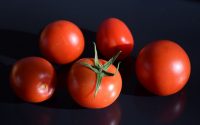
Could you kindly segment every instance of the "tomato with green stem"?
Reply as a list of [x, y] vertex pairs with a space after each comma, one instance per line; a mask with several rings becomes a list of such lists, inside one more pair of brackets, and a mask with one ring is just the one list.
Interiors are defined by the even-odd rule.
[[113, 57], [108, 61], [103, 60], [98, 58], [96, 47], [95, 43], [94, 45], [95, 51], [95, 58], [84, 58], [79, 60], [73, 64], [69, 72], [67, 79], [67, 85], [69, 92], [69, 93], [76, 102], [80, 105], [84, 107], [91, 108], [103, 108], [108, 106], [112, 104], [118, 97], [121, 91], [122, 85], [122, 79], [120, 74], [118, 70], [119, 66], [119, 62], [117, 68], [113, 65], [114, 62], [121, 52], [120, 50], [114, 57]]
[[16, 62], [13, 66], [10, 76], [10, 83], [13, 90], [18, 97], [25, 101], [30, 102], [36, 103], [44, 101], [50, 98], [52, 95], [55, 89], [55, 80], [56, 78], [55, 71], [52, 65], [46, 60], [42, 58], [38, 57], [26, 57]]
[[138, 78], [138, 79], [143, 86], [151, 92], [158, 95], [164, 96], [173, 94], [177, 92], [183, 88], [187, 82], [189, 78], [191, 70], [191, 67], [189, 58], [186, 52], [177, 43], [167, 40], [158, 40], [160, 41], [153, 42], [144, 47], [140, 52], [136, 60], [136, 74]]

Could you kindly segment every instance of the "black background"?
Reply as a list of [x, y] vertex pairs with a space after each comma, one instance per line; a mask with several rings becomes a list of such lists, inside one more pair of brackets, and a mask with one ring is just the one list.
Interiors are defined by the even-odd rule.
[[[0, 3], [0, 125], [19, 124], [63, 125], [65, 124], [76, 125], [80, 124], [95, 125], [117, 125], [119, 124], [130, 125], [148, 124], [152, 125], [157, 124], [189, 125], [187, 124], [195, 125], [200, 124], [199, 117], [200, 119], [199, 82], [199, 65], [200, 61], [199, 57], [200, 29], [200, 0], [103, 0], [99, 1], [91, 0], [35, 0], [30, 1], [26, 0], [1, 0]], [[82, 108], [74, 103], [67, 93], [65, 88], [60, 84], [53, 98], [46, 102], [39, 104], [32, 104], [23, 102], [14, 95], [10, 89], [9, 84], [9, 73], [11, 66], [16, 59], [29, 56], [41, 56], [38, 49], [38, 38], [42, 28], [47, 24], [52, 21], [60, 19], [66, 19], [71, 21], [78, 25], [82, 30], [84, 34], [86, 42], [86, 49], [81, 57], [93, 57], [91, 41], [95, 41], [95, 32], [100, 22], [109, 17], [116, 17], [123, 20], [129, 27], [135, 39], [135, 45], [131, 56], [124, 61], [120, 70], [123, 77], [123, 86], [122, 93], [114, 104], [107, 108], [99, 110], [94, 110]], [[169, 39], [175, 41], [185, 49], [191, 59], [192, 69], [190, 79], [184, 89], [173, 95], [165, 97], [154, 96], [141, 87], [135, 77], [134, 70], [134, 60], [140, 49], [150, 42], [159, 39]], [[70, 65], [62, 66], [55, 66], [61, 79], [63, 75], [69, 69]]]

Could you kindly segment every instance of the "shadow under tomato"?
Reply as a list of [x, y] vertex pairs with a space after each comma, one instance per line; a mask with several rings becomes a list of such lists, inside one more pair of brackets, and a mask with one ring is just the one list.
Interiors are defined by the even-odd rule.
[[21, 102], [20, 99], [18, 99], [12, 91], [12, 90], [9, 83], [9, 76], [12, 65], [15, 63], [16, 59], [18, 59], [29, 56], [38, 56], [40, 55], [39, 52], [37, 45], [38, 44], [37, 39], [38, 38], [37, 35], [29, 33], [22, 32], [20, 31], [6, 30], [0, 29], [0, 39], [1, 43], [0, 50], [0, 102], [11, 103], [16, 103]]
[[12, 90], [9, 83], [9, 75], [10, 69], [9, 67], [5, 67], [5, 66], [0, 64], [0, 102], [9, 103], [20, 103], [20, 101], [15, 95], [12, 91]]
[[67, 90], [67, 83], [66, 85], [67, 75], [68, 73], [72, 64], [68, 65], [64, 65], [60, 66], [59, 67], [57, 70], [57, 79], [56, 88], [54, 93], [52, 97], [46, 101], [36, 104], [39, 106], [51, 108], [60, 109], [83, 109], [83, 107], [79, 106], [72, 98], [69, 94]]
[[81, 29], [82, 32], [84, 36], [85, 42], [85, 47], [83, 52], [80, 58], [90, 57], [93, 58], [94, 56], [94, 50], [93, 47], [94, 49], [93, 42], [95, 42], [96, 37], [96, 33], [91, 31], [89, 31], [85, 29]]
[[76, 103], [75, 103], [71, 97], [67, 92], [67, 89], [65, 88], [60, 88], [56, 89], [56, 90], [53, 96], [48, 100], [41, 103], [35, 104], [36, 105], [43, 107], [51, 108], [56, 109], [84, 109], [84, 108], [80, 106]]
[[0, 30], [0, 38], [1, 44], [0, 51], [1, 55], [4, 55], [13, 58], [17, 59], [29, 56], [41, 56], [40, 51], [39, 53], [38, 42], [38, 35], [35, 34], [18, 31], [8, 30]]
[[[85, 47], [83, 52], [81, 56], [79, 57], [82, 58], [94, 58], [94, 54], [95, 56], [94, 51], [94, 47], [93, 43], [96, 42], [96, 32], [93, 32], [85, 29], [81, 29], [81, 30], [83, 33], [85, 40]], [[103, 59], [107, 60], [106, 59], [98, 50], [98, 55], [99, 59]]]
[[155, 95], [148, 91], [141, 85], [137, 79], [135, 72], [135, 63], [136, 59], [137, 58], [133, 57], [130, 56], [126, 58], [122, 63], [119, 71], [120, 71], [123, 81], [122, 94], [132, 95], [137, 96], [155, 96]]

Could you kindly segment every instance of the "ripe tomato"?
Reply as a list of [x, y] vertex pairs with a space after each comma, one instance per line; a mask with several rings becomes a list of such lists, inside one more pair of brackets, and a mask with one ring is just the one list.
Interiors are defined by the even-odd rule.
[[[107, 68], [102, 68], [102, 66], [108, 64], [107, 61], [100, 59], [84, 58], [83, 58], [74, 63], [71, 68], [68, 75], [67, 82], [67, 86], [70, 94], [75, 101], [80, 105], [84, 107], [91, 108], [102, 108], [106, 107], [110, 105], [116, 100], [119, 95], [121, 91], [122, 85], [122, 79], [120, 73], [118, 72], [118, 68], [116, 69], [114, 65], [110, 64]], [[116, 74], [114, 75], [106, 75], [102, 72], [106, 72], [111, 74], [116, 72]], [[89, 68], [84, 65], [89, 65], [94, 68], [93, 69]], [[96, 59], [97, 63], [95, 63], [95, 59]], [[101, 78], [99, 78], [99, 73]], [[92, 70], [95, 69], [96, 71]]]
[[186, 53], [179, 45], [174, 42], [167, 40], [161, 40], [149, 44], [142, 49], [139, 54], [136, 60], [136, 74], [141, 84], [147, 89], [153, 93], [159, 95], [164, 96], [176, 93], [184, 87], [188, 80], [190, 75], [190, 70], [191, 70], [189, 57]]
[[66, 64], [71, 62], [77, 59], [82, 53], [84, 49], [84, 39], [83, 35], [81, 31], [76, 25], [71, 22], [63, 20], [59, 20], [51, 23], [46, 26], [42, 32], [40, 38], [40, 47], [41, 51], [45, 57], [51, 61], [55, 62], [59, 64]]
[[55, 71], [52, 65], [46, 60], [42, 58], [38, 57], [28, 57], [20, 60], [15, 63], [12, 69], [10, 77], [11, 86], [18, 97], [19, 97], [25, 101], [29, 102], [33, 102], [35, 103], [44, 101], [51, 97], [54, 91], [55, 87]]
[[129, 55], [132, 51], [134, 44], [133, 36], [128, 28], [125, 23], [120, 20], [116, 18], [109, 18], [102, 22], [97, 32], [96, 43], [97, 43], [97, 47], [103, 56], [104, 55], [106, 58], [110, 58], [119, 51], [121, 50], [122, 52], [118, 59], [123, 59]]

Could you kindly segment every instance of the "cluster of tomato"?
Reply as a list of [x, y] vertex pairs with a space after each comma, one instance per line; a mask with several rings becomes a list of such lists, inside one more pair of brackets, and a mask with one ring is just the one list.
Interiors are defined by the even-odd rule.
[[[121, 91], [122, 85], [122, 79], [118, 70], [119, 65], [118, 63], [117, 69], [113, 64], [116, 59], [122, 60], [128, 56], [129, 56], [132, 51], [134, 44], [134, 39], [129, 29], [124, 22], [115, 18], [109, 18], [102, 22], [97, 32], [96, 40], [96, 44], [94, 42], [95, 58], [83, 58], [73, 63], [69, 72], [66, 77], [66, 85], [69, 92], [73, 99], [81, 106], [89, 108], [102, 108], [110, 105], [117, 99]], [[55, 70], [50, 61], [59, 64], [67, 64], [72, 62], [79, 58], [83, 51], [85, 46], [84, 37], [80, 29], [72, 22], [64, 20], [60, 20], [48, 24], [43, 30], [40, 37], [39, 45], [41, 52], [46, 59], [39, 57], [30, 57], [24, 58], [16, 62], [13, 67], [11, 73], [11, 85], [17, 96], [26, 101], [35, 103], [44, 101], [51, 97], [55, 89], [55, 84], [57, 83]], [[155, 94], [164, 96], [176, 93], [184, 87], [188, 80], [190, 75], [190, 61], [185, 51], [176, 43], [168, 40], [159, 40], [146, 45], [140, 52], [136, 60], [135, 71], [138, 79], [140, 82], [146, 89]], [[98, 59], [97, 49], [100, 51], [103, 56], [111, 59], [108, 61]]]

